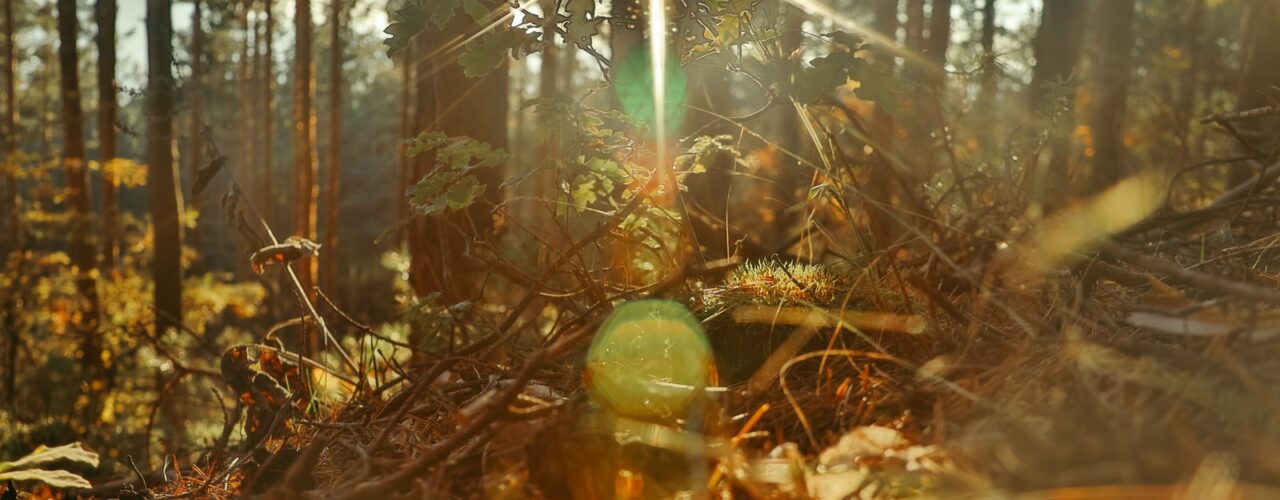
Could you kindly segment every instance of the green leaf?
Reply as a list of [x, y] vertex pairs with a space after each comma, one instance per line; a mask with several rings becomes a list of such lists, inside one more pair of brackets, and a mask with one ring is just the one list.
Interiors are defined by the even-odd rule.
[[467, 176], [462, 178], [456, 183], [450, 186], [447, 191], [445, 197], [447, 201], [448, 208], [455, 211], [465, 209], [475, 202], [475, 200], [484, 193], [486, 186], [482, 184], [473, 176]]
[[522, 30], [500, 29], [486, 34], [467, 43], [465, 53], [459, 56], [458, 61], [464, 68], [464, 75], [469, 78], [479, 78], [500, 67], [507, 57], [511, 50], [521, 47], [526, 38], [530, 36]]
[[412, 139], [407, 140], [405, 152], [406, 157], [413, 158], [425, 152], [436, 148], [447, 141], [448, 137], [443, 133], [439, 131], [432, 131], [430, 132], [424, 132]]
[[84, 449], [79, 442], [50, 448], [42, 445], [38, 447], [32, 452], [16, 461], [10, 462], [0, 462], [0, 472], [22, 469], [62, 461], [84, 464], [95, 467], [99, 464], [99, 454]]
[[571, 195], [574, 208], [580, 213], [590, 204], [595, 202], [598, 198], [595, 188], [595, 178], [585, 178], [581, 176], [577, 179], [584, 179], [576, 185]]
[[463, 0], [462, 5], [463, 9], [477, 24], [484, 25], [490, 16], [490, 10], [479, 2], [478, 0]]
[[397, 20], [389, 24], [382, 32], [392, 36], [383, 42], [388, 48], [388, 55], [393, 56], [408, 47], [412, 39], [425, 30], [428, 17], [427, 11], [417, 4], [410, 4], [393, 12]]
[[425, 2], [428, 15], [431, 21], [438, 29], [442, 29], [452, 18], [459, 5], [459, 0], [428, 0]]
[[85, 489], [92, 488], [92, 484], [82, 476], [63, 470], [53, 470], [31, 469], [0, 473], [0, 481], [38, 481], [58, 489], [70, 488]]

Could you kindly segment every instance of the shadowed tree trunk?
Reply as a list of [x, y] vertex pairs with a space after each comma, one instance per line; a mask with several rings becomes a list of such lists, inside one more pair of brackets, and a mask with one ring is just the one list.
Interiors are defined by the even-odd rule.
[[61, 99], [63, 104], [64, 146], [64, 161], [67, 183], [67, 199], [72, 217], [69, 229], [71, 264], [75, 270], [76, 286], [79, 296], [79, 319], [76, 325], [81, 340], [77, 356], [82, 365], [85, 391], [81, 395], [85, 403], [84, 423], [96, 422], [101, 405], [100, 395], [106, 388], [107, 376], [98, 329], [99, 303], [96, 290], [96, 253], [89, 239], [91, 215], [85, 152], [84, 121], [79, 81], [79, 63], [76, 45], [78, 34], [76, 0], [58, 0], [59, 59], [61, 78]]
[[921, 51], [924, 49], [925, 37], [925, 0], [906, 0], [905, 47], [914, 51]]
[[[414, 84], [413, 80], [417, 43], [412, 43], [401, 53], [401, 117], [399, 139], [403, 140], [414, 135]], [[393, 197], [397, 207], [397, 221], [407, 220], [410, 215], [409, 210], [407, 191], [414, 181], [412, 168], [413, 162], [405, 154], [405, 149], [402, 145], [399, 151], [399, 165], [398, 186]], [[401, 229], [398, 233], [398, 246], [406, 244], [408, 240], [409, 230]]]
[[1179, 37], [1183, 42], [1184, 52], [1188, 60], [1187, 77], [1180, 79], [1178, 90], [1177, 119], [1180, 134], [1179, 141], [1183, 151], [1183, 161], [1190, 160], [1195, 154], [1192, 138], [1191, 124], [1196, 118], [1196, 100], [1198, 96], [1203, 54], [1202, 41], [1206, 0], [1192, 0], [1192, 4], [1188, 13], [1184, 33]]
[[[202, 0], [193, 0], [191, 23], [192, 44], [190, 48], [191, 78], [187, 91], [190, 99], [189, 132], [190, 148], [187, 153], [190, 158], [188, 164], [188, 171], [193, 180], [202, 165], [204, 150], [203, 129], [203, 88], [204, 68], [203, 64], [204, 40], [202, 13]], [[196, 210], [197, 228], [204, 226], [198, 221], [203, 216], [200, 212], [200, 198], [193, 193], [189, 201], [192, 210]], [[199, 252], [201, 248], [200, 239], [201, 231], [197, 230], [190, 234], [188, 243]], [[248, 6], [246, 5], [245, 10], [247, 15]], [[249, 54], [246, 48], [245, 55]]]
[[1080, 59], [1083, 26], [1084, 0], [1044, 0], [1040, 25], [1033, 43], [1033, 48], [1036, 60], [1031, 84], [1030, 97], [1033, 110], [1037, 110], [1046, 104], [1048, 88], [1051, 84], [1067, 79], [1074, 70]]
[[985, 0], [983, 7], [981, 39], [982, 55], [982, 77], [979, 101], [980, 105], [989, 110], [994, 107], [997, 94], [998, 71], [994, 47], [996, 32], [996, 0]]
[[[1270, 104], [1280, 93], [1272, 88], [1280, 85], [1280, 3], [1272, 0], [1252, 0], [1248, 6], [1250, 24], [1244, 73], [1240, 83], [1238, 110], [1253, 109]], [[1237, 185], [1247, 180], [1254, 172], [1246, 166], [1237, 166], [1230, 171], [1230, 185]], [[1270, 133], [1280, 128], [1280, 118], [1270, 117], [1260, 121], [1258, 125], [1261, 131]], [[1262, 145], [1266, 149], [1271, 146]]]
[[329, 112], [329, 163], [328, 182], [326, 188], [326, 221], [324, 247], [327, 251], [320, 253], [323, 263], [322, 286], [330, 290], [336, 290], [337, 278], [339, 192], [341, 176], [341, 122], [343, 77], [343, 52], [341, 32], [342, 26], [343, 4], [342, 0], [332, 0], [330, 26], [331, 46]]
[[[940, 67], [944, 67], [946, 62], [946, 54], [949, 46], [951, 31], [951, 10], [952, 0], [933, 0], [930, 21], [929, 35], [925, 51], [930, 60]], [[941, 82], [945, 73], [938, 73], [937, 81]]]
[[[17, 150], [17, 120], [18, 110], [15, 75], [16, 55], [13, 1], [4, 0], [4, 27], [5, 58], [3, 63], [5, 104], [4, 117], [4, 163], [8, 164], [12, 161]], [[4, 327], [7, 335], [5, 359], [5, 387], [6, 403], [11, 406], [15, 400], [15, 387], [18, 347], [20, 340], [16, 325], [17, 311], [15, 307], [7, 307], [4, 313]], [[21, 225], [20, 212], [21, 202], [17, 183], [16, 166], [12, 164], [6, 175], [7, 189], [5, 202], [8, 216], [7, 222], [9, 243], [14, 251], [21, 249]]]
[[[313, 87], [312, 40], [313, 30], [309, 0], [297, 0], [295, 14], [294, 94], [293, 127], [294, 197], [293, 204], [294, 234], [315, 241], [317, 183], [316, 182], [317, 166], [314, 149], [315, 139], [315, 124], [313, 114]], [[318, 265], [316, 258], [306, 258], [295, 261], [295, 268], [303, 289], [309, 296], [312, 292]]]
[[1128, 91], [1133, 65], [1132, 49], [1135, 41], [1133, 26], [1135, 14], [1135, 0], [1110, 0], [1099, 4], [1098, 23], [1100, 27], [1100, 45], [1098, 67], [1098, 101], [1094, 110], [1093, 126], [1095, 151], [1093, 172], [1090, 177], [1089, 192], [1097, 192], [1113, 184], [1124, 176], [1123, 155], [1125, 149], [1124, 140], [1124, 122], [1127, 109]]
[[273, 53], [274, 55], [274, 13], [273, 0], [264, 0], [265, 26], [264, 25], [263, 62], [260, 114], [262, 162], [260, 168], [261, 207], [266, 221], [274, 227], [276, 220], [274, 216], [276, 204], [274, 188], [274, 115], [274, 105], [275, 79]]
[[[415, 262], [420, 269], [424, 267], [430, 278], [414, 284], [420, 296], [438, 290], [449, 300], [459, 300], [473, 296], [479, 290], [478, 270], [464, 259], [467, 243], [473, 238], [489, 235], [492, 222], [490, 210], [497, 203], [502, 176], [499, 168], [477, 172], [477, 177], [487, 188], [484, 194], [465, 212], [427, 220], [425, 224], [424, 249], [415, 252]], [[434, 62], [435, 70], [434, 95], [436, 128], [449, 136], [466, 136], [502, 149], [507, 146], [508, 75], [505, 57], [501, 66], [479, 78], [469, 78], [464, 75], [462, 65], [447, 57]], [[459, 43], [483, 28], [468, 15], [455, 15], [444, 28], [436, 33], [438, 43]], [[488, 2], [483, 5], [490, 10], [507, 8], [504, 3]]]
[[[437, 33], [427, 30], [414, 41], [412, 51], [413, 57], [406, 62], [412, 65], [414, 98], [411, 136], [434, 128], [436, 112], [435, 77], [432, 70], [435, 62], [431, 56], [431, 41], [437, 38]], [[410, 284], [418, 294], [424, 296], [434, 290], [440, 290], [438, 263], [433, 259], [436, 246], [435, 235], [431, 231], [435, 228], [424, 218], [418, 216], [408, 227], [408, 250], [410, 254]], [[409, 189], [432, 168], [434, 159], [432, 154], [421, 154], [411, 159], [407, 184]], [[407, 203], [407, 193], [402, 195]]]
[[156, 335], [162, 335], [169, 328], [179, 329], [182, 324], [182, 211], [181, 190], [173, 155], [173, 118], [175, 95], [175, 84], [172, 72], [173, 58], [172, 39], [173, 33], [170, 3], [166, 0], [147, 0], [146, 24], [148, 57], [147, 63], [146, 116], [147, 121], [145, 155], [148, 171], [148, 184], [150, 192], [150, 212], [154, 228], [155, 257], [152, 262], [152, 271], [155, 282], [154, 299], [156, 314]]
[[107, 272], [114, 267], [118, 252], [118, 213], [117, 190], [119, 181], [115, 177], [111, 169], [107, 168], [108, 163], [116, 157], [116, 144], [115, 125], [117, 113], [117, 100], [115, 80], [116, 50], [116, 35], [115, 28], [117, 7], [115, 0], [98, 0], [95, 11], [98, 28], [96, 40], [99, 59], [99, 68], [97, 82], [99, 105], [98, 114], [99, 156], [103, 168], [102, 209], [103, 239], [102, 243], [103, 267]]
[[1080, 59], [1083, 28], [1084, 0], [1045, 0], [1040, 26], [1032, 44], [1036, 60], [1030, 91], [1030, 108], [1045, 121], [1051, 132], [1047, 148], [1050, 155], [1047, 169], [1039, 179], [1033, 173], [1029, 173], [1026, 182], [1043, 204], [1051, 207], [1057, 205], [1069, 192], [1068, 160], [1070, 148], [1070, 132], [1074, 123], [1074, 91], [1070, 88], [1060, 88], [1059, 84], [1069, 79]]

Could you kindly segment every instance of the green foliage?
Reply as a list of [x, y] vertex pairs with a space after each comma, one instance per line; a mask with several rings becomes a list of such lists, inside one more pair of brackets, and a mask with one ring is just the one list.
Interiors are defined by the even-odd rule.
[[80, 442], [50, 448], [42, 445], [24, 457], [12, 462], [0, 462], [0, 481], [39, 481], [55, 488], [88, 488], [92, 486], [90, 482], [77, 474], [63, 470], [51, 470], [36, 468], [59, 463], [73, 463], [97, 467], [99, 460], [98, 454], [84, 449]]
[[433, 215], [465, 209], [474, 203], [488, 189], [472, 173], [477, 169], [497, 167], [506, 161], [508, 157], [505, 151], [493, 148], [488, 144], [465, 137], [450, 138], [437, 131], [423, 133], [406, 143], [406, 156], [413, 157], [430, 152], [435, 152], [436, 167], [413, 186], [410, 192], [410, 203], [416, 215]]
[[[392, 22], [384, 29], [384, 33], [391, 36], [383, 42], [387, 47], [387, 52], [390, 57], [407, 48], [413, 39], [425, 29], [429, 18], [435, 12], [431, 13], [416, 3], [409, 3], [404, 7], [393, 12], [396, 20]], [[451, 0], [441, 0], [436, 2], [431, 2], [435, 10], [441, 9], [441, 5], [448, 5]], [[439, 22], [438, 26], [443, 26], [443, 22]], [[457, 0], [452, 0], [455, 7]]]
[[537, 40], [534, 36], [520, 29], [498, 28], [470, 41], [466, 44], [465, 51], [458, 59], [464, 70], [464, 75], [469, 78], [479, 78], [500, 67], [509, 55], [518, 56], [523, 53], [522, 49], [529, 47]]
[[683, 169], [689, 173], [705, 173], [715, 161], [723, 155], [727, 155], [736, 161], [741, 158], [741, 153], [733, 144], [735, 139], [727, 134], [717, 136], [701, 136], [696, 138], [685, 154], [681, 155], [678, 159]]

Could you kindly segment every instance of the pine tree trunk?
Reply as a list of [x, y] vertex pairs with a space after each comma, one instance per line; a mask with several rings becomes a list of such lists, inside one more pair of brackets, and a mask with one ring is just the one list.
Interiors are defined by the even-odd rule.
[[[414, 77], [413, 130], [410, 136], [436, 128], [436, 113], [435, 76], [433, 69], [435, 62], [429, 55], [432, 51], [431, 42], [437, 34], [429, 30], [418, 36], [414, 43], [412, 64]], [[438, 253], [438, 236], [432, 232], [434, 227], [424, 218], [418, 217], [410, 224], [408, 232], [408, 250], [410, 254], [410, 283], [415, 291], [421, 296], [442, 288], [441, 273], [436, 257]], [[411, 159], [408, 183], [409, 189], [431, 169], [434, 159], [432, 154], [422, 154]]]
[[[4, 163], [10, 164], [17, 150], [17, 121], [18, 107], [16, 96], [15, 68], [16, 64], [15, 30], [13, 10], [13, 0], [4, 0], [4, 26], [5, 58], [3, 67], [5, 91], [4, 130]], [[4, 325], [7, 336], [5, 359], [5, 390], [6, 404], [12, 406], [16, 396], [15, 387], [18, 354], [19, 334], [15, 324], [17, 312], [16, 308], [10, 307], [5, 310]], [[21, 248], [21, 223], [20, 214], [21, 206], [16, 173], [10, 169], [6, 175], [7, 186], [6, 201], [9, 244], [15, 252]]]
[[276, 195], [274, 190], [275, 170], [274, 158], [275, 88], [276, 78], [274, 70], [274, 11], [273, 0], [263, 0], [265, 17], [263, 53], [262, 92], [262, 105], [260, 110], [262, 161], [261, 168], [261, 200], [260, 205], [265, 219], [272, 227], [276, 227]]
[[322, 285], [332, 293], [336, 291], [337, 277], [339, 194], [341, 175], [341, 123], [343, 76], [343, 52], [341, 32], [342, 26], [343, 4], [342, 0], [332, 0], [332, 9], [330, 23], [331, 48], [329, 130], [329, 168], [326, 195], [326, 224], [324, 247], [326, 251], [321, 253], [324, 266]]
[[[449, 300], [461, 300], [471, 296], [479, 290], [478, 268], [463, 259], [467, 243], [474, 237], [488, 235], [492, 222], [490, 210], [498, 202], [501, 177], [501, 167], [477, 172], [477, 177], [488, 189], [466, 212], [428, 220], [425, 225], [426, 246], [418, 264], [428, 266], [431, 279], [420, 282], [419, 295], [439, 291]], [[449, 136], [465, 136], [501, 148], [507, 147], [508, 69], [506, 64], [477, 79], [465, 77], [461, 64], [446, 58], [434, 62], [436, 71], [434, 89], [436, 128]], [[482, 28], [469, 16], [456, 14], [438, 34], [441, 40], [464, 39]], [[488, 2], [483, 5], [490, 10], [507, 7], [499, 2]]]
[[[401, 119], [399, 139], [407, 139], [415, 134], [413, 121], [414, 115], [413, 110], [415, 105], [413, 80], [417, 43], [411, 43], [401, 54]], [[404, 221], [410, 217], [407, 190], [416, 180], [413, 176], [413, 162], [405, 154], [405, 148], [401, 147], [399, 153], [399, 165], [398, 186], [392, 199], [396, 201], [397, 211], [397, 221]], [[409, 230], [401, 229], [397, 235], [398, 247], [404, 245], [408, 242]]]
[[979, 102], [984, 109], [990, 110], [994, 108], [997, 94], [998, 72], [994, 47], [996, 32], [996, 0], [985, 0], [983, 7], [981, 39], [982, 55], [982, 75]]
[[[203, 69], [204, 38], [202, 16], [202, 0], [193, 0], [193, 9], [191, 21], [192, 31], [191, 60], [192, 72], [188, 90], [191, 108], [189, 128], [190, 140], [188, 171], [192, 180], [203, 165], [204, 144], [203, 137]], [[201, 248], [201, 236], [203, 224], [198, 221], [203, 218], [200, 212], [200, 198], [193, 193], [190, 202], [191, 209], [196, 211], [197, 229], [190, 234], [188, 244], [200, 252]]]
[[[940, 67], [944, 67], [946, 62], [946, 54], [949, 46], [951, 31], [951, 10], [952, 0], [933, 0], [932, 7], [928, 40], [925, 51], [930, 60]], [[938, 73], [943, 76], [946, 73]]]
[[[1069, 193], [1068, 157], [1071, 147], [1070, 132], [1074, 123], [1074, 92], [1069, 89], [1058, 88], [1058, 84], [1069, 79], [1080, 59], [1083, 24], [1084, 0], [1045, 0], [1040, 27], [1033, 42], [1033, 48], [1036, 59], [1030, 91], [1030, 106], [1034, 114], [1048, 121], [1057, 120], [1044, 126], [1050, 127], [1050, 137], [1046, 149], [1051, 156], [1044, 174], [1037, 177], [1034, 171], [1028, 172], [1025, 183], [1045, 206], [1054, 207]], [[1050, 102], [1051, 95], [1058, 102]]]
[[118, 252], [118, 207], [117, 194], [118, 180], [107, 166], [116, 156], [116, 144], [115, 125], [117, 114], [117, 100], [115, 78], [116, 54], [115, 28], [117, 7], [115, 0], [98, 0], [96, 6], [96, 16], [98, 31], [96, 40], [99, 58], [99, 67], [97, 83], [99, 104], [98, 117], [99, 155], [103, 173], [103, 190], [102, 194], [103, 214], [102, 218], [103, 232], [102, 250], [104, 271], [109, 271], [114, 267]]
[[[1272, 87], [1280, 86], [1280, 20], [1280, 3], [1270, 0], [1252, 0], [1248, 7], [1250, 23], [1244, 74], [1240, 81], [1239, 100], [1236, 108], [1240, 110], [1252, 109], [1270, 104], [1278, 94]], [[1230, 171], [1230, 185], [1237, 185], [1248, 180], [1253, 173], [1252, 169], [1245, 166], [1237, 166]], [[1280, 118], [1270, 117], [1260, 121], [1256, 126], [1261, 132], [1273, 132], [1280, 128]], [[1267, 149], [1271, 146], [1260, 145]]]
[[[313, 114], [313, 84], [312, 43], [313, 30], [309, 0], [297, 0], [295, 13], [294, 106], [293, 126], [294, 196], [293, 204], [294, 234], [304, 238], [315, 240], [317, 184], [316, 177], [318, 168], [315, 156], [315, 124]], [[317, 258], [307, 258], [296, 261], [294, 266], [305, 293], [312, 294], [317, 268]]]
[[1098, 192], [1113, 184], [1124, 176], [1123, 166], [1124, 140], [1124, 122], [1127, 109], [1128, 92], [1133, 66], [1135, 0], [1110, 0], [1101, 3], [1097, 15], [1100, 28], [1100, 45], [1098, 67], [1098, 101], [1094, 110], [1093, 125], [1095, 154], [1093, 171], [1090, 177], [1089, 192]]
[[150, 191], [150, 211], [154, 228], [155, 256], [152, 263], [152, 271], [155, 282], [154, 297], [156, 313], [156, 335], [163, 335], [169, 328], [180, 329], [182, 322], [182, 211], [181, 190], [173, 155], [175, 84], [172, 72], [173, 54], [171, 45], [173, 33], [170, 2], [166, 0], [147, 0], [147, 43], [148, 49], [146, 103], [146, 138], [145, 157], [148, 167], [148, 184]]
[[91, 216], [84, 132], [84, 121], [79, 80], [79, 63], [77, 50], [78, 22], [75, 0], [58, 0], [59, 59], [61, 78], [61, 99], [63, 104], [64, 146], [63, 161], [66, 169], [67, 195], [72, 221], [67, 233], [70, 237], [71, 263], [76, 272], [76, 287], [81, 301], [76, 329], [81, 338], [78, 356], [82, 364], [85, 391], [81, 396], [85, 404], [84, 423], [96, 423], [101, 405], [100, 393], [106, 389], [106, 368], [102, 360], [102, 345], [98, 330], [99, 305], [96, 288], [96, 252], [89, 240]]
[[911, 50], [918, 52], [924, 50], [925, 36], [925, 0], [906, 0], [905, 47]]

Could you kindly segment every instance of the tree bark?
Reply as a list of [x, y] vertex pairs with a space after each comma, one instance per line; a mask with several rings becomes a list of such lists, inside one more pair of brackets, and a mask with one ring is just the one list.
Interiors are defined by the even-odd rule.
[[[295, 5], [294, 106], [293, 126], [294, 196], [293, 205], [294, 217], [294, 234], [304, 238], [315, 240], [317, 184], [316, 179], [318, 167], [315, 156], [315, 124], [313, 114], [313, 87], [312, 42], [313, 30], [309, 0], [297, 0]], [[312, 257], [296, 260], [294, 265], [303, 289], [310, 295], [315, 282], [318, 260]]]
[[[16, 64], [15, 28], [13, 10], [13, 0], [4, 0], [4, 22], [5, 58], [3, 68], [5, 89], [4, 132], [4, 163], [10, 167], [6, 174], [7, 190], [5, 203], [8, 213], [8, 227], [9, 243], [14, 251], [21, 250], [21, 226], [20, 211], [21, 203], [15, 169], [16, 165], [11, 163], [17, 150], [17, 122], [18, 106], [16, 98], [15, 68]], [[16, 398], [15, 385], [19, 342], [21, 341], [15, 324], [18, 311], [12, 307], [5, 310], [4, 325], [7, 335], [6, 349], [5, 388], [6, 402], [11, 408]]]
[[170, 2], [166, 0], [147, 0], [146, 28], [148, 49], [146, 111], [147, 124], [145, 149], [150, 195], [150, 211], [154, 228], [155, 255], [151, 266], [155, 282], [154, 295], [156, 314], [156, 335], [162, 335], [168, 329], [182, 327], [182, 269], [181, 256], [183, 236], [182, 224], [182, 195], [173, 154], [175, 84], [172, 72], [173, 57], [172, 40], [173, 33]]
[[[461, 65], [451, 60], [438, 60], [433, 63], [435, 67], [434, 99], [436, 128], [449, 136], [465, 136], [501, 148], [507, 147], [508, 69], [505, 60], [500, 67], [477, 79], [466, 78]], [[464, 259], [466, 243], [475, 237], [487, 235], [492, 223], [489, 211], [498, 201], [502, 175], [500, 168], [477, 172], [477, 177], [487, 188], [484, 194], [465, 212], [426, 221], [425, 253], [419, 256], [418, 265], [427, 267], [430, 278], [419, 283], [418, 295], [439, 291], [449, 300], [462, 300], [478, 292], [478, 270]], [[464, 40], [482, 27], [468, 15], [455, 15], [438, 34], [441, 40]], [[505, 4], [489, 1], [483, 5], [490, 10], [506, 8]]]
[[274, 65], [274, 13], [273, 0], [263, 0], [265, 17], [263, 53], [263, 63], [261, 96], [262, 102], [260, 112], [262, 161], [260, 178], [261, 204], [263, 216], [268, 223], [275, 227], [275, 210], [276, 204], [274, 188], [275, 171], [274, 160], [274, 126], [275, 122], [274, 107], [275, 80]]
[[[192, 72], [187, 91], [189, 96], [191, 105], [189, 126], [190, 142], [188, 169], [189, 174], [193, 180], [202, 166], [204, 149], [203, 132], [203, 66], [204, 38], [202, 16], [202, 0], [193, 0], [193, 9], [191, 21], [192, 43], [190, 50]], [[200, 198], [193, 193], [190, 202], [191, 209], [196, 212], [197, 228], [201, 228]], [[199, 252], [201, 248], [200, 239], [201, 231], [198, 229], [190, 234], [188, 243]]]
[[996, 32], [996, 0], [985, 0], [983, 7], [983, 21], [981, 35], [982, 59], [982, 76], [979, 101], [984, 108], [989, 110], [994, 108], [997, 93], [998, 71], [994, 47]]
[[67, 195], [72, 221], [68, 231], [71, 249], [70, 256], [80, 301], [79, 316], [76, 327], [81, 340], [77, 355], [82, 365], [85, 389], [81, 396], [87, 403], [84, 416], [84, 423], [96, 423], [101, 405], [99, 396], [106, 387], [106, 366], [102, 359], [102, 345], [98, 330], [99, 305], [96, 288], [96, 252], [89, 240], [91, 215], [86, 162], [83, 113], [79, 80], [79, 65], [77, 48], [78, 26], [76, 0], [58, 0], [59, 59], [61, 78], [61, 95], [63, 107], [64, 145], [63, 161], [66, 169]]
[[[1271, 88], [1280, 85], [1280, 16], [1280, 3], [1270, 0], [1252, 0], [1247, 9], [1250, 23], [1244, 72], [1240, 82], [1238, 110], [1247, 110], [1267, 105], [1278, 93]], [[1246, 181], [1253, 173], [1252, 169], [1240, 165], [1230, 171], [1230, 185], [1237, 185]], [[1256, 124], [1260, 131], [1269, 132], [1280, 129], [1280, 118], [1271, 117]]]
[[950, 15], [952, 0], [933, 0], [932, 7], [928, 40], [925, 50], [927, 57], [941, 67], [945, 66], [946, 58], [946, 53], [949, 47], [951, 31], [951, 20]]
[[1099, 5], [1098, 18], [1100, 29], [1100, 45], [1098, 67], [1098, 101], [1094, 110], [1093, 125], [1095, 154], [1094, 167], [1089, 184], [1089, 192], [1098, 192], [1113, 184], [1123, 176], [1124, 132], [1124, 122], [1127, 109], [1128, 90], [1133, 66], [1135, 0], [1109, 0]]
[[905, 46], [909, 49], [918, 52], [924, 50], [925, 40], [925, 0], [906, 0]]
[[1080, 59], [1084, 5], [1083, 0], [1044, 0], [1040, 27], [1033, 42], [1033, 49], [1036, 61], [1033, 72], [1030, 94], [1033, 112], [1045, 104], [1049, 86], [1070, 76]]
[[116, 33], [115, 28], [117, 8], [116, 0], [98, 0], [95, 11], [98, 28], [96, 40], [99, 58], [98, 85], [99, 108], [98, 113], [99, 157], [103, 168], [102, 217], [103, 233], [102, 250], [104, 271], [109, 271], [114, 267], [118, 252], [118, 207], [117, 194], [118, 180], [107, 166], [116, 156], [116, 142], [115, 125], [117, 114], [117, 100], [115, 80], [116, 52]]
[[342, 89], [345, 84], [343, 77], [343, 51], [341, 31], [342, 27], [343, 4], [342, 0], [331, 0], [332, 6], [330, 25], [331, 46], [329, 130], [329, 168], [326, 195], [326, 224], [324, 247], [327, 251], [320, 253], [324, 266], [322, 285], [329, 290], [336, 290], [337, 276], [339, 195], [341, 176], [341, 143]]
[[[5, 58], [3, 71], [5, 79], [5, 117], [4, 162], [7, 164], [13, 160], [13, 156], [17, 151], [17, 142], [18, 130], [17, 126], [19, 106], [16, 97], [16, 27], [14, 23], [13, 0], [5, 0], [4, 5], [5, 33]], [[16, 172], [11, 169], [6, 172], [7, 190], [5, 202], [7, 213], [7, 233], [14, 248], [19, 248], [22, 235], [20, 211], [22, 206]], [[13, 165], [14, 170], [18, 167]]]
[[[401, 121], [399, 139], [406, 139], [414, 135], [414, 70], [416, 53], [415, 48], [417, 43], [411, 43], [401, 54]], [[407, 191], [416, 179], [413, 178], [413, 162], [405, 154], [405, 149], [402, 145], [400, 149], [399, 164], [398, 186], [393, 198], [397, 205], [397, 221], [407, 220], [410, 216]], [[397, 237], [398, 247], [407, 243], [410, 231], [402, 228]]]
[[[1026, 175], [1026, 184], [1043, 204], [1051, 208], [1057, 206], [1069, 192], [1068, 159], [1071, 146], [1070, 132], [1074, 123], [1075, 94], [1071, 89], [1061, 89], [1056, 86], [1070, 77], [1080, 59], [1083, 24], [1084, 0], [1045, 0], [1040, 26], [1032, 43], [1036, 61], [1030, 89], [1030, 107], [1034, 115], [1046, 120], [1050, 135], [1046, 149], [1051, 156], [1043, 175], [1037, 178], [1034, 169]], [[1050, 102], [1051, 95], [1058, 102]]]

